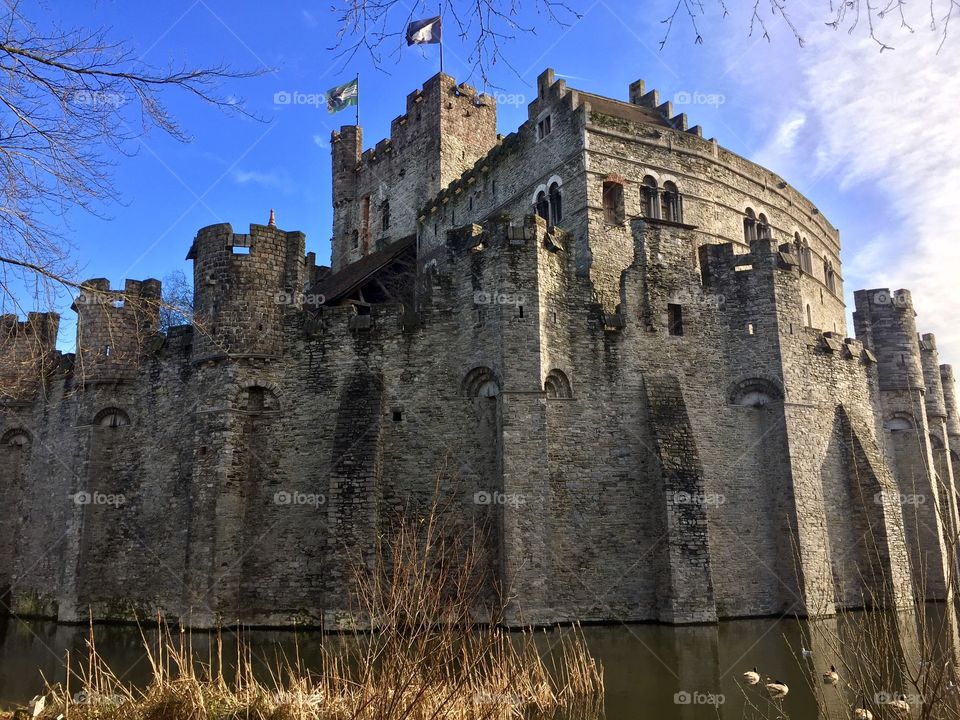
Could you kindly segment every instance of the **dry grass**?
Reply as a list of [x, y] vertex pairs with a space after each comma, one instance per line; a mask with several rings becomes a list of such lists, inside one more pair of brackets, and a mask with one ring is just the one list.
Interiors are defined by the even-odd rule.
[[191, 649], [191, 635], [161, 626], [158, 641], [144, 640], [144, 649], [152, 669], [152, 681], [139, 689], [123, 682], [98, 654], [92, 631], [85, 660], [68, 659], [67, 682], [46, 688], [46, 707], [39, 717], [111, 720], [322, 720], [465, 719], [551, 717], [561, 711], [568, 716], [593, 714], [601, 706], [603, 693], [602, 667], [590, 656], [578, 627], [557, 630], [545, 637], [555, 645], [546, 653], [534, 632], [511, 634], [496, 623], [503, 608], [493, 591], [481, 533], [454, 528], [435, 504], [425, 519], [400, 519], [391, 534], [358, 569], [353, 617], [358, 627], [369, 628], [345, 640], [336, 637], [324, 639], [319, 666], [307, 670], [298, 658], [275, 662], [271, 672], [255, 674], [251, 646], [242, 641], [236, 657], [225, 658], [220, 640], [205, 662]]

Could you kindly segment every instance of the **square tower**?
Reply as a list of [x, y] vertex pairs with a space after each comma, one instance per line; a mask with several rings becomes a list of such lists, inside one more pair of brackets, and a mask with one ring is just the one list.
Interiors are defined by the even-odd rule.
[[432, 197], [471, 167], [497, 143], [495, 100], [464, 83], [458, 85], [452, 76], [439, 73], [407, 97], [405, 113], [392, 121], [390, 137], [377, 142], [373, 148], [363, 151], [362, 130], [359, 126], [344, 126], [332, 135], [333, 209], [332, 267], [335, 271], [396, 241], [417, 233], [417, 212]]

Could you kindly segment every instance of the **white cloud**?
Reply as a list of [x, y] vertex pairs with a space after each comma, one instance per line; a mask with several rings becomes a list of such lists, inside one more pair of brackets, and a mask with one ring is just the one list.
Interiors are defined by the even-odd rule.
[[233, 180], [239, 184], [244, 185], [250, 184], [280, 190], [286, 190], [289, 186], [289, 181], [277, 171], [273, 171], [265, 172], [253, 170], [237, 170], [232, 173]]
[[[960, 302], [955, 273], [960, 261], [960, 248], [951, 231], [960, 227], [960, 148], [957, 135], [957, 108], [960, 97], [960, 58], [954, 51], [936, 55], [936, 39], [929, 33], [899, 36], [896, 51], [880, 54], [872, 41], [851, 42], [833, 36], [812, 49], [815, 58], [804, 74], [810, 112], [817, 115], [820, 135], [818, 156], [823, 164], [820, 169], [840, 175], [839, 186], [845, 189], [862, 182], [872, 184], [887, 198], [887, 211], [894, 224], [884, 238], [877, 238], [855, 255], [847, 276], [859, 281], [863, 271], [881, 272], [887, 284], [912, 289], [920, 330], [936, 332], [944, 359], [960, 360], [960, 327], [952, 320]], [[878, 277], [867, 284], [874, 287], [881, 284]]]
[[844, 240], [843, 273], [847, 290], [871, 287], [909, 288], [913, 293], [919, 331], [936, 333], [943, 361], [960, 363], [960, 325], [952, 320], [960, 310], [960, 285], [954, 277], [960, 262], [960, 244], [953, 235], [960, 226], [960, 128], [957, 116], [960, 103], [960, 54], [951, 39], [938, 56], [939, 35], [929, 32], [899, 32], [890, 38], [897, 50], [880, 53], [872, 39], [825, 30], [814, 21], [801, 30], [808, 41], [806, 49], [759, 70], [771, 82], [791, 90], [769, 99], [770, 114], [782, 119], [753, 157], [793, 181], [805, 195], [815, 183], [819, 192], [875, 196], [881, 198], [852, 213], [863, 218], [864, 227], [876, 227], [880, 218], [884, 226], [875, 237], [866, 237], [862, 227], [840, 227]]
[[784, 159], [794, 152], [801, 129], [806, 125], [807, 119], [805, 113], [795, 111], [787, 115], [786, 119], [782, 121], [773, 135], [763, 147], [755, 153], [754, 160], [765, 167], [774, 168], [778, 167]]

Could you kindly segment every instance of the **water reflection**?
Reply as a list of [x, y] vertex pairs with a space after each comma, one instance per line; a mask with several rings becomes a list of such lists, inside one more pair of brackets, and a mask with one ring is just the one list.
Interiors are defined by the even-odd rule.
[[[939, 606], [922, 632], [907, 617], [877, 613], [849, 613], [839, 618], [807, 622], [790, 619], [729, 621], [710, 626], [676, 627], [641, 625], [584, 628], [584, 634], [591, 651], [604, 663], [607, 719], [620, 720], [642, 716], [679, 719], [776, 717], [815, 718], [823, 706], [821, 717], [849, 718], [851, 703], [860, 703], [846, 682], [884, 692], [906, 687], [900, 668], [917, 666], [927, 658], [948, 656], [954, 631], [941, 624], [948, 614]], [[24, 702], [41, 690], [41, 673], [53, 682], [63, 680], [63, 662], [68, 650], [75, 659], [84, 658], [87, 628], [63, 626], [48, 622], [0, 618], [0, 707]], [[150, 679], [140, 629], [127, 626], [97, 626], [96, 635], [97, 650], [125, 681], [139, 685]], [[323, 637], [315, 633], [257, 631], [244, 634], [263, 667], [282, 657], [300, 657], [305, 667], [319, 667], [318, 643], [346, 642], [350, 639]], [[762, 677], [780, 679], [790, 687], [789, 695], [781, 701], [770, 700], [763, 686], [744, 686], [741, 673], [756, 666]], [[191, 639], [195, 653], [204, 661], [213, 655], [216, 636], [197, 632]], [[839, 686], [823, 686], [819, 677], [833, 663], [844, 678]], [[230, 631], [223, 634], [224, 658], [236, 658], [237, 636]], [[554, 645], [554, 636], [547, 632], [540, 639], [545, 653]], [[849, 677], [855, 666], [864, 677]], [[890, 638], [895, 638], [896, 650], [890, 650]]]

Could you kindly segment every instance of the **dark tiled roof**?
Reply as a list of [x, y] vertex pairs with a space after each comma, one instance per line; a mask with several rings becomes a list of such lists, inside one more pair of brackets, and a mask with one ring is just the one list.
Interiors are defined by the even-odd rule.
[[311, 294], [320, 294], [324, 296], [326, 305], [336, 301], [351, 292], [415, 244], [416, 236], [410, 235], [360, 259], [346, 266], [340, 270], [324, 278], [311, 289]]

